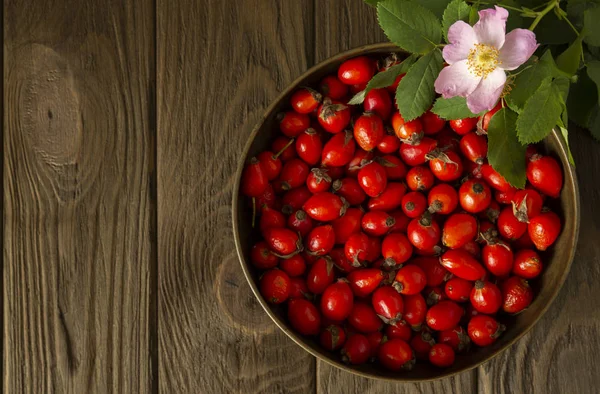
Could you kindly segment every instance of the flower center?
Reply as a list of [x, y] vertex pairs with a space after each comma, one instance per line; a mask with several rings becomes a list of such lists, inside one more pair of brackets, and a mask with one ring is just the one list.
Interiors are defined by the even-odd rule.
[[502, 63], [499, 60], [499, 50], [492, 46], [481, 44], [476, 44], [470, 51], [467, 60], [468, 67], [471, 72], [478, 77], [486, 78], [488, 74], [495, 70], [498, 65]]

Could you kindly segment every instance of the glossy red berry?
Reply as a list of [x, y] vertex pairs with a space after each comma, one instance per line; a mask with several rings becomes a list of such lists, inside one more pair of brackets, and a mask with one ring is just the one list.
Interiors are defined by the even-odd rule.
[[297, 136], [308, 128], [310, 127], [310, 119], [307, 115], [303, 114], [293, 111], [288, 111], [279, 114], [278, 117], [280, 129], [283, 134], [288, 137], [292, 138]]
[[407, 171], [406, 165], [402, 161], [401, 159], [396, 156], [392, 155], [386, 155], [377, 159], [377, 162], [383, 166], [386, 172], [387, 178], [389, 180], [402, 180], [406, 177]]
[[513, 208], [513, 212], [518, 221], [526, 223], [531, 219], [537, 216], [541, 213], [544, 200], [539, 193], [532, 189], [526, 189], [524, 190], [517, 190], [513, 196], [512, 200]]
[[340, 100], [346, 97], [348, 93], [348, 86], [343, 83], [334, 75], [330, 75], [322, 79], [319, 86], [320, 91], [324, 96], [334, 100]]
[[344, 61], [338, 69], [338, 79], [345, 84], [350, 85], [362, 84], [366, 83], [372, 78], [376, 71], [375, 62], [371, 59], [365, 56], [360, 56]]
[[450, 120], [449, 123], [450, 127], [459, 135], [464, 135], [475, 129], [479, 118], [463, 118], [465, 119]]
[[381, 284], [385, 277], [384, 272], [377, 268], [363, 268], [350, 272], [346, 277], [353, 292], [358, 297], [366, 297], [370, 294]]
[[252, 264], [257, 268], [263, 270], [276, 267], [280, 259], [272, 253], [268, 245], [265, 241], [260, 241], [253, 246], [251, 250], [250, 259]]
[[406, 121], [399, 112], [395, 112], [392, 116], [391, 120], [392, 126], [397, 137], [404, 141], [412, 144], [416, 144], [420, 142], [423, 136], [423, 126], [421, 122], [418, 118], [411, 121]]
[[437, 257], [433, 257], [424, 256], [411, 259], [411, 264], [414, 264], [420, 267], [425, 273], [427, 281], [427, 286], [432, 287], [441, 285], [449, 274], [449, 272], [439, 263], [439, 259]]
[[560, 234], [561, 230], [561, 221], [558, 215], [552, 212], [545, 212], [531, 219], [528, 225], [528, 233], [536, 248], [541, 251], [545, 250], [554, 243]]
[[293, 109], [297, 112], [301, 114], [308, 114], [314, 112], [318, 107], [322, 99], [321, 94], [309, 88], [303, 87], [296, 91], [291, 97], [290, 102]]
[[532, 156], [528, 163], [526, 172], [528, 180], [534, 187], [550, 197], [557, 198], [560, 194], [563, 182], [563, 174], [560, 164], [552, 156], [542, 156], [537, 154]]
[[343, 216], [333, 221], [332, 223], [335, 235], [335, 244], [345, 244], [351, 235], [355, 234], [360, 232], [361, 228], [361, 222], [363, 215], [362, 209], [354, 208], [348, 208]]
[[282, 184], [282, 190], [289, 190], [303, 185], [306, 181], [307, 177], [309, 173], [309, 168], [307, 164], [303, 161], [299, 159], [294, 158], [285, 163], [283, 167], [279, 178], [278, 179]]
[[426, 315], [427, 311], [427, 305], [425, 300], [421, 294], [416, 294], [414, 295], [407, 295], [403, 297], [404, 301], [404, 319], [413, 329], [417, 331], [421, 329], [422, 324], [425, 320]]
[[483, 178], [487, 183], [491, 187], [501, 192], [505, 192], [510, 191], [512, 187], [505, 178], [492, 168], [492, 166], [488, 164], [483, 164], [481, 167], [481, 173]]
[[505, 330], [504, 325], [500, 324], [492, 317], [485, 315], [476, 315], [468, 322], [468, 334], [472, 342], [478, 346], [482, 347], [492, 345], [496, 340]]
[[365, 151], [371, 151], [376, 148], [385, 135], [385, 132], [383, 122], [380, 116], [372, 112], [367, 112], [354, 121], [354, 138], [357, 144]]
[[380, 330], [383, 326], [383, 323], [371, 305], [362, 301], [356, 301], [352, 310], [348, 318], [350, 325], [360, 332], [364, 333], [368, 333]]
[[452, 186], [442, 183], [433, 187], [428, 194], [428, 202], [430, 211], [436, 213], [447, 215], [453, 212], [457, 207], [459, 202], [457, 191]]
[[392, 268], [404, 263], [411, 257], [413, 248], [406, 235], [399, 233], [392, 233], [387, 235], [386, 235], [381, 244], [381, 250], [383, 257], [385, 260], [385, 266]]
[[300, 277], [290, 277], [290, 292], [289, 299], [302, 298], [307, 299], [310, 295], [310, 294], [304, 278]]
[[312, 254], [318, 256], [322, 256], [328, 253], [333, 249], [335, 242], [335, 235], [334, 230], [332, 225], [321, 225], [313, 228], [306, 238], [307, 251]]
[[332, 351], [340, 349], [344, 344], [346, 340], [346, 334], [343, 328], [339, 325], [335, 324], [331, 324], [321, 331], [319, 338], [320, 343], [326, 350]]
[[434, 345], [431, 349], [429, 353], [429, 361], [434, 365], [438, 367], [445, 368], [449, 367], [453, 365], [455, 360], [455, 354], [453, 348], [446, 344], [440, 343]]
[[252, 158], [249, 163], [245, 167], [241, 177], [241, 184], [240, 189], [243, 194], [249, 197], [259, 197], [264, 193], [268, 185], [268, 179], [261, 163], [257, 158]]
[[310, 292], [317, 294], [322, 294], [325, 290], [334, 280], [334, 268], [332, 260], [329, 258], [319, 258], [311, 267], [307, 275], [307, 286]]
[[286, 192], [282, 197], [282, 212], [285, 214], [290, 214], [294, 211], [302, 208], [303, 205], [312, 195], [306, 186], [302, 186]]
[[461, 206], [465, 211], [472, 213], [477, 213], [485, 210], [490, 206], [492, 199], [492, 192], [488, 185], [483, 181], [475, 179], [469, 179], [460, 186], [459, 193], [459, 198]]
[[306, 263], [304, 258], [299, 254], [298, 254], [285, 259], [283, 259], [280, 264], [280, 268], [287, 274], [291, 277], [295, 277], [300, 276], [304, 274], [306, 270]]
[[287, 228], [270, 228], [265, 230], [264, 237], [271, 250], [281, 256], [288, 256], [302, 250], [302, 242], [298, 235], [298, 234]]
[[470, 295], [470, 301], [474, 308], [480, 313], [492, 315], [498, 311], [502, 305], [502, 295], [499, 288], [493, 283], [485, 281], [476, 281]]
[[494, 275], [498, 277], [503, 277], [507, 275], [512, 271], [514, 258], [512, 250], [510, 246], [501, 241], [493, 239], [493, 240], [485, 245], [482, 250], [482, 260], [488, 270]]
[[415, 248], [422, 250], [428, 250], [437, 245], [441, 237], [441, 233], [440, 228], [437, 222], [430, 217], [432, 216], [426, 213], [420, 218], [413, 219], [409, 224], [407, 230], [407, 235], [409, 240]]
[[386, 89], [371, 89], [366, 95], [363, 104], [365, 110], [377, 114], [380, 118], [384, 120], [388, 120], [391, 114], [393, 104], [389, 94]]
[[366, 194], [360, 186], [357, 180], [352, 178], [343, 178], [337, 180], [333, 182], [332, 186], [332, 190], [337, 194], [342, 197], [351, 205], [358, 205], [365, 201], [367, 197]]
[[290, 215], [287, 220], [287, 227], [296, 232], [300, 233], [301, 236], [306, 236], [312, 229], [314, 225], [313, 220], [302, 210], [297, 210]]
[[399, 293], [406, 295], [412, 295], [420, 293], [427, 285], [427, 279], [424, 271], [416, 265], [406, 265], [397, 272], [393, 286]]
[[367, 261], [369, 255], [368, 253], [370, 246], [370, 242], [369, 238], [365, 233], [360, 232], [351, 235], [348, 239], [345, 244], [345, 250], [346, 258], [356, 266], [360, 266], [363, 262]]
[[473, 288], [473, 282], [468, 280], [457, 277], [452, 278], [446, 282], [444, 290], [447, 297], [451, 300], [457, 302], [465, 302], [469, 300], [470, 295]]
[[375, 197], [380, 195], [385, 189], [387, 185], [387, 175], [383, 166], [375, 162], [373, 162], [362, 168], [358, 173], [358, 183], [368, 196]]
[[430, 135], [435, 134], [439, 132], [443, 129], [447, 122], [429, 110], [423, 114], [420, 118], [423, 127], [423, 131], [426, 135]]
[[453, 301], [445, 300], [434, 305], [427, 311], [426, 318], [427, 325], [431, 328], [438, 331], [450, 329], [458, 325], [464, 312], [463, 308]]
[[321, 155], [322, 165], [330, 167], [341, 167], [349, 163], [353, 158], [355, 153], [356, 145], [351, 132], [347, 131], [347, 132], [336, 134], [324, 145]]
[[321, 299], [320, 303], [322, 315], [326, 318], [335, 321], [344, 321], [349, 315], [353, 308], [353, 302], [354, 296], [352, 291], [347, 282], [341, 280], [328, 286], [323, 293]]
[[288, 319], [294, 330], [303, 335], [318, 335], [320, 330], [321, 322], [321, 316], [316, 306], [306, 299], [300, 298], [290, 299], [288, 303]]
[[427, 360], [430, 351], [435, 342], [431, 334], [428, 330], [422, 330], [413, 337], [410, 342], [410, 347], [412, 348], [415, 355], [418, 360]]
[[499, 111], [502, 107], [502, 100], [500, 100], [494, 108], [486, 113], [483, 117], [481, 124], [484, 131], [487, 131], [488, 129], [489, 124], [494, 114]]
[[393, 286], [382, 286], [375, 290], [371, 300], [373, 308], [380, 318], [387, 324], [394, 324], [401, 320], [404, 309], [404, 302], [402, 297]]
[[470, 339], [465, 329], [464, 330], [462, 326], [458, 326], [451, 329], [441, 331], [438, 336], [438, 343], [448, 344], [455, 352], [461, 352], [468, 349], [470, 346]]
[[478, 227], [478, 222], [472, 215], [464, 213], [456, 213], [449, 217], [444, 224], [442, 235], [442, 243], [447, 247], [451, 249], [456, 249], [460, 248], [477, 237]]
[[297, 156], [295, 148], [293, 144], [295, 140], [284, 136], [280, 136], [274, 139], [272, 144], [271, 149], [282, 162], [285, 162]]
[[512, 207], [505, 207], [500, 213], [498, 217], [497, 223], [497, 227], [498, 231], [502, 237], [508, 240], [515, 240], [519, 238], [526, 232], [528, 227], [527, 223], [520, 222], [514, 215]]
[[274, 153], [270, 151], [265, 151], [260, 153], [256, 156], [262, 165], [262, 168], [268, 180], [271, 181], [277, 178], [281, 171], [282, 167], [282, 163], [278, 156], [277, 158]]
[[269, 303], [278, 304], [285, 302], [289, 297], [291, 285], [289, 276], [281, 270], [277, 269], [271, 269], [263, 274], [260, 279], [260, 290], [261, 294]]
[[520, 312], [527, 308], [531, 303], [533, 299], [533, 291], [526, 280], [517, 276], [513, 276], [502, 283], [501, 287], [503, 300], [502, 305], [504, 312], [515, 314]]
[[357, 365], [362, 364], [368, 361], [372, 354], [372, 349], [370, 341], [365, 335], [359, 334], [353, 334], [348, 337], [341, 351], [342, 357], [342, 361], [348, 364], [352, 364]]
[[402, 198], [406, 191], [406, 187], [403, 183], [392, 182], [387, 185], [387, 187], [379, 196], [369, 199], [368, 206], [369, 210], [376, 210], [391, 211], [396, 209], [401, 206]]
[[460, 143], [460, 149], [464, 156], [469, 160], [477, 164], [484, 164], [487, 154], [488, 146], [486, 137], [485, 137], [474, 132], [469, 132], [461, 138]]
[[494, 195], [495, 200], [500, 204], [511, 204], [512, 199], [513, 200], [514, 196], [518, 190], [512, 186], [509, 190], [505, 191], [496, 191]]
[[377, 148], [380, 152], [385, 154], [389, 154], [397, 152], [400, 146], [400, 142], [398, 138], [394, 135], [386, 134], [379, 143]]
[[532, 279], [540, 275], [543, 269], [543, 265], [540, 256], [534, 251], [530, 249], [524, 249], [516, 252], [514, 259], [514, 261], [512, 273], [516, 275], [525, 279]]
[[378, 354], [378, 361], [386, 368], [393, 371], [406, 370], [411, 370], [415, 363], [414, 355], [412, 350], [408, 343], [401, 339], [391, 339], [381, 345]]
[[415, 166], [424, 164], [427, 160], [426, 155], [435, 149], [437, 145], [437, 141], [433, 139], [428, 137], [423, 137], [419, 143], [415, 145], [407, 143], [403, 143], [400, 145], [399, 154], [402, 159], [407, 165], [411, 166]]
[[441, 265], [457, 277], [472, 281], [478, 280], [484, 278], [486, 275], [486, 270], [474, 257], [464, 250], [457, 249], [455, 250], [447, 250], [442, 256], [440, 260]]
[[405, 341], [410, 341], [412, 334], [412, 330], [408, 323], [404, 320], [402, 320], [393, 325], [386, 325], [384, 333], [388, 339], [401, 339]]
[[271, 228], [282, 227], [286, 227], [286, 218], [282, 213], [277, 210], [268, 207], [264, 207], [261, 214], [259, 225], [260, 231], [264, 235], [267, 229]]
[[382, 211], [370, 211], [365, 213], [362, 217], [361, 224], [363, 231], [367, 234], [371, 236], [382, 236], [388, 233], [394, 226], [396, 222], [393, 216], [386, 212]]
[[342, 132], [350, 123], [351, 117], [351, 112], [349, 107], [341, 102], [325, 99], [318, 110], [318, 122], [323, 128], [325, 130], [330, 133], [335, 134]]
[[430, 157], [429, 164], [431, 170], [435, 177], [442, 181], [447, 182], [453, 181], [458, 179], [461, 177], [463, 170], [463, 166], [461, 158], [457, 153], [452, 151], [442, 152], [441, 151], [427, 156]]
[[409, 189], [413, 191], [420, 191], [422, 192], [431, 189], [434, 183], [435, 179], [433, 174], [429, 168], [422, 166], [411, 167], [406, 176], [406, 183]]
[[303, 209], [309, 216], [315, 220], [325, 222], [335, 220], [344, 214], [347, 207], [339, 196], [329, 192], [322, 192], [312, 195], [303, 205]]
[[312, 166], [316, 165], [320, 161], [323, 147], [322, 140], [314, 128], [308, 128], [297, 136], [295, 147], [298, 155], [303, 161]]
[[404, 195], [402, 199], [402, 209], [405, 214], [410, 218], [415, 218], [419, 217], [424, 213], [427, 208], [427, 200], [423, 194], [415, 191], [412, 191]]

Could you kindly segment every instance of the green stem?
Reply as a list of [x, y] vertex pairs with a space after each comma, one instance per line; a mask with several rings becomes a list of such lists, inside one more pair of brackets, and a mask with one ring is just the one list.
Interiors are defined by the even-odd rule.
[[568, 18], [565, 16], [563, 16], [564, 19], [571, 28], [575, 33], [578, 37], [580, 35], [579, 31], [578, 31]]
[[538, 24], [545, 15], [547, 14], [558, 5], [559, 1], [560, 0], [551, 0], [543, 10], [538, 12], [537, 16], [529, 28], [529, 30], [533, 31]]
[[506, 5], [499, 3], [493, 3], [481, 1], [471, 0], [467, 0], [467, 2], [472, 4], [476, 3], [486, 5], [497, 5], [502, 7], [508, 9], [515, 11], [521, 12], [525, 12], [526, 11], [521, 8], [519, 8]]

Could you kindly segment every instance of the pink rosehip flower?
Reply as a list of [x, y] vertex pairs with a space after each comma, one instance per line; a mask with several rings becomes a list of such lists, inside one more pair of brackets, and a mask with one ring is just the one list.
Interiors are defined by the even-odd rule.
[[449, 65], [442, 70], [435, 82], [435, 90], [445, 98], [449, 98], [457, 96], [466, 97], [468, 107], [473, 113], [477, 113], [492, 109], [498, 101], [502, 93], [506, 80], [505, 70], [514, 70], [529, 59], [538, 47], [534, 33], [525, 29], [516, 29], [505, 35], [508, 11], [496, 5], [495, 9], [487, 9], [479, 11], [479, 20], [473, 27], [462, 21], [455, 22], [448, 30], [448, 43], [443, 50], [443, 57]]

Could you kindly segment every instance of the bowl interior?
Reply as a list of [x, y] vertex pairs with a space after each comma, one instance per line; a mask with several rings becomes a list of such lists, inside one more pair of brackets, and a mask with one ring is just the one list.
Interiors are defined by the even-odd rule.
[[536, 295], [530, 307], [516, 316], [502, 315], [499, 320], [507, 326], [506, 332], [491, 346], [484, 348], [474, 347], [469, 353], [457, 355], [455, 364], [449, 369], [439, 369], [424, 363], [418, 363], [412, 371], [391, 372], [372, 364], [357, 366], [349, 366], [341, 363], [339, 353], [325, 351], [315, 340], [296, 334], [286, 320], [286, 306], [275, 306], [265, 303], [257, 288], [259, 273], [250, 263], [249, 254], [251, 247], [259, 238], [259, 232], [250, 226], [252, 212], [243, 196], [239, 196], [238, 187], [241, 171], [247, 160], [264, 150], [269, 149], [271, 142], [278, 134], [277, 112], [289, 109], [289, 98], [296, 88], [302, 86], [316, 86], [322, 77], [335, 72], [343, 60], [363, 54], [375, 57], [382, 57], [392, 52], [401, 52], [392, 44], [378, 44], [352, 50], [333, 57], [314, 67], [292, 83], [270, 107], [251, 135], [238, 169], [233, 199], [233, 222], [236, 245], [244, 272], [256, 296], [269, 315], [280, 328], [297, 343], [312, 354], [340, 368], [363, 376], [400, 381], [420, 381], [440, 378], [470, 369], [488, 360], [502, 351], [528, 331], [543, 314], [558, 293], [568, 273], [574, 254], [578, 235], [579, 213], [579, 199], [574, 170], [568, 162], [563, 139], [554, 130], [540, 145], [540, 149], [560, 160], [564, 171], [564, 185], [560, 198], [551, 202], [551, 208], [559, 213], [564, 222], [562, 232], [551, 251], [543, 252], [542, 256], [545, 267], [542, 276], [530, 282]]

